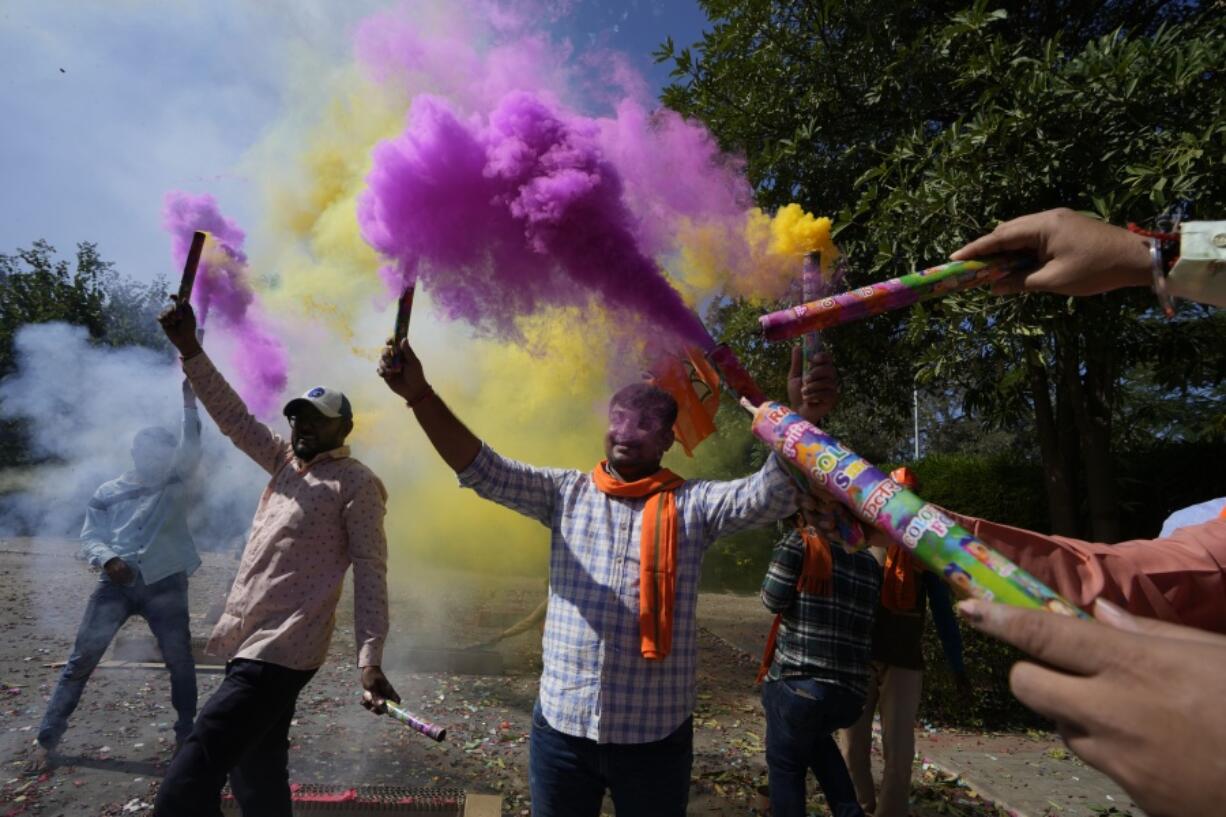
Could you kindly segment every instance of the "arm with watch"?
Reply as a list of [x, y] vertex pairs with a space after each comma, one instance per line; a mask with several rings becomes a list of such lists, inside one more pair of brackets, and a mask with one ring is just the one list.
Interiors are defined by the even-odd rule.
[[1127, 287], [1153, 287], [1166, 314], [1171, 314], [1170, 297], [1183, 298], [1214, 306], [1226, 306], [1226, 222], [1184, 222], [1178, 235], [1112, 226], [1063, 207], [1020, 217], [1000, 224], [992, 232], [962, 247], [950, 257], [958, 261], [1004, 252], [1030, 252], [1039, 259], [1038, 269], [1011, 274], [992, 285], [995, 293], [1041, 291], [1076, 296], [1088, 296]]

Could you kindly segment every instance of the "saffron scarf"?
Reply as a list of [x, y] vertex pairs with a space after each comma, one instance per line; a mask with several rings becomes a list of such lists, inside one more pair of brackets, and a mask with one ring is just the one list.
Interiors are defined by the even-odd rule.
[[592, 470], [593, 482], [599, 490], [607, 495], [623, 498], [646, 498], [641, 521], [640, 565], [640, 627], [642, 656], [648, 660], [663, 660], [671, 651], [675, 602], [678, 522], [674, 492], [685, 480], [664, 468], [647, 477], [630, 482], [621, 482], [607, 471], [607, 461], [603, 460]]

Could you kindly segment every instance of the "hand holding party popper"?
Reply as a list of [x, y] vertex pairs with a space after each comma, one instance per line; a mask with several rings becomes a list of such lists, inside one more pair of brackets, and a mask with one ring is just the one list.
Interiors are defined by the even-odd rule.
[[1034, 267], [1034, 260], [1028, 256], [1006, 255], [988, 259], [952, 262], [767, 314], [759, 318], [766, 340], [779, 341], [830, 328], [908, 306], [953, 292], [984, 285], [1017, 271]]
[[[385, 712], [381, 713], [367, 704], [369, 710], [378, 714], [385, 714], [407, 726], [415, 731], [428, 737], [437, 742], [443, 741], [446, 736], [446, 728], [437, 726], [419, 717], [394, 701], [390, 700], [384, 700], [383, 705]], [[368, 703], [371, 699], [371, 693], [365, 692], [363, 697]]]
[[874, 526], [911, 552], [918, 561], [951, 584], [959, 596], [987, 599], [1022, 607], [1041, 609], [1084, 617], [1083, 613], [1042, 583], [965, 530], [939, 508], [923, 500], [782, 404], [768, 402], [754, 408], [744, 403], [754, 414], [752, 429], [755, 435], [854, 513], [861, 521]]
[[177, 295], [177, 302], [181, 304], [189, 303], [194, 285], [195, 280], [207, 233], [200, 231], [195, 231], [193, 235], [181, 278], [180, 285]]

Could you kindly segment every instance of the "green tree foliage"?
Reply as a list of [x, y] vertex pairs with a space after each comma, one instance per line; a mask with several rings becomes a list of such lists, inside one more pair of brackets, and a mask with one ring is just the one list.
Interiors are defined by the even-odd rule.
[[[0, 254], [0, 378], [11, 373], [17, 365], [14, 355], [14, 337], [26, 324], [59, 321], [84, 326], [96, 342], [112, 346], [140, 345], [169, 351], [169, 347], [155, 321], [157, 311], [166, 301], [165, 281], [159, 280], [147, 285], [135, 282], [118, 274], [112, 263], [101, 258], [94, 243], [78, 243], [75, 264], [56, 256], [56, 249], [44, 240], [37, 240], [27, 249], [19, 249], [11, 255]], [[10, 465], [26, 462], [26, 453], [20, 427], [17, 423], [0, 422], [0, 463]]]
[[[837, 214], [836, 236], [852, 261], [852, 285], [926, 266], [1004, 218], [1064, 204], [1116, 222], [1148, 223], [1178, 203], [1194, 217], [1220, 217], [1226, 210], [1226, 89], [1219, 71], [1226, 62], [1226, 19], [1196, 4], [1164, 2], [786, 2], [709, 0], [702, 3], [714, 25], [700, 44], [685, 50], [666, 42], [657, 56], [673, 62], [677, 82], [663, 94], [666, 104], [706, 122], [726, 149], [743, 152], [761, 204], [771, 208], [795, 199], [813, 212]], [[846, 441], [869, 457], [896, 452], [908, 426], [911, 388], [917, 375], [938, 416], [983, 440], [989, 432], [1004, 436], [989, 447], [1038, 450], [1044, 466], [1051, 527], [1108, 541], [1121, 535], [1115, 447], [1145, 439], [1221, 439], [1226, 317], [1186, 305], [1173, 323], [1158, 318], [1143, 291], [1075, 301], [1049, 296], [999, 299], [980, 291], [827, 333], [843, 377], [846, 400], [830, 427], [846, 422]], [[755, 363], [778, 365], [771, 350], [758, 350], [743, 305], [725, 305], [721, 329]]]

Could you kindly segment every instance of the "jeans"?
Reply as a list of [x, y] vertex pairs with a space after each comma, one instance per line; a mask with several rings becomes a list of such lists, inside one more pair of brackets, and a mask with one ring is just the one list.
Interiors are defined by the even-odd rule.
[[766, 756], [773, 817], [805, 817], [806, 773], [812, 768], [824, 793], [833, 817], [863, 817], [849, 773], [831, 733], [856, 723], [863, 706], [863, 698], [841, 687], [806, 678], [787, 678], [764, 683], [762, 696], [766, 717]]
[[692, 717], [662, 740], [644, 744], [599, 744], [593, 740], [571, 736], [553, 729], [544, 718], [538, 702], [533, 711], [529, 765], [532, 817], [595, 817], [599, 816], [605, 790], [610, 790], [616, 813], [628, 817], [682, 817], [686, 814], [693, 756]]
[[172, 704], [178, 716], [175, 726], [176, 740], [183, 740], [191, 730], [197, 707], [197, 686], [194, 660], [192, 656], [188, 609], [188, 582], [185, 573], [177, 573], [147, 586], [138, 574], [134, 584], [125, 586], [114, 583], [104, 574], [90, 598], [76, 636], [74, 647], [53, 692], [38, 733], [38, 741], [44, 748], [51, 749], [58, 744], [67, 728], [69, 718], [78, 705], [87, 681], [102, 658], [119, 628], [134, 614], [145, 618], [158, 644], [170, 674]]
[[219, 817], [220, 797], [227, 775], [243, 815], [254, 817], [291, 817], [292, 805], [288, 774], [288, 735], [299, 694], [317, 670], [298, 670], [260, 661], [236, 659], [228, 663], [224, 680], [202, 709], [191, 733], [169, 766], [154, 805], [153, 817]]

